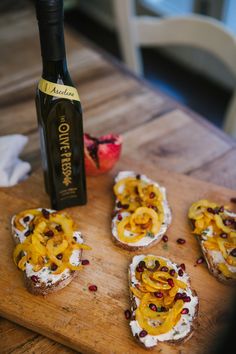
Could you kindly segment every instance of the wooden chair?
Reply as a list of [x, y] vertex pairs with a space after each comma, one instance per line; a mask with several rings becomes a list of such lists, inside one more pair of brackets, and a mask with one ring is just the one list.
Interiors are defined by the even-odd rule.
[[[189, 46], [205, 50], [212, 54], [225, 64], [232, 74], [236, 83], [236, 37], [231, 34], [219, 21], [205, 16], [197, 15], [180, 16], [161, 18], [150, 16], [136, 16], [135, 11], [135, 0], [114, 0], [114, 8], [116, 19], [116, 23], [122, 52], [124, 60], [130, 69], [140, 75], [143, 73], [143, 67], [140, 48], [150, 46], [148, 47], [175, 45]], [[224, 130], [228, 133], [236, 137], [236, 89], [235, 89], [224, 119]]]

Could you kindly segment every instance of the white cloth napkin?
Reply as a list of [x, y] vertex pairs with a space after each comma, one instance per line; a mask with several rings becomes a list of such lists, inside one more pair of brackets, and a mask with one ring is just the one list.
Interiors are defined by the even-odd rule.
[[0, 137], [0, 187], [7, 187], [12, 186], [16, 184], [20, 181], [25, 179], [31, 169], [30, 164], [19, 159], [19, 156], [28, 141], [28, 137], [18, 134], [13, 135], [9, 135]]

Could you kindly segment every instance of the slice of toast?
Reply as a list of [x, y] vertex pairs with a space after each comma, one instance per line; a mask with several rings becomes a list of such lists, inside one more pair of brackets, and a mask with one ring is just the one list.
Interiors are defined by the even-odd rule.
[[185, 271], [170, 260], [163, 257], [150, 255], [138, 255], [133, 257], [132, 261], [129, 267], [128, 276], [130, 288], [131, 306], [131, 316], [130, 325], [132, 333], [138, 343], [146, 348], [153, 348], [160, 342], [164, 342], [172, 344], [182, 343], [191, 337], [197, 324], [199, 301], [196, 293], [191, 287], [189, 277]]
[[[144, 175], [137, 174], [132, 171], [121, 171], [115, 179], [114, 191], [116, 198], [113, 220], [112, 218], [112, 239], [117, 246], [130, 251], [140, 250], [152, 246], [160, 241], [162, 237], [166, 232], [171, 222], [172, 217], [171, 212], [166, 195], [166, 189]], [[150, 212], [150, 219], [146, 225], [142, 224], [140, 233], [131, 230], [128, 223], [128, 229], [124, 229], [124, 237], [121, 238], [119, 234], [119, 224], [128, 218], [134, 218], [134, 213], [139, 218], [138, 212], [144, 218], [149, 214], [143, 215]], [[159, 225], [153, 233], [153, 222], [149, 223], [152, 217], [156, 217], [159, 223]], [[140, 238], [141, 233], [143, 236]], [[130, 183], [130, 186], [126, 185]], [[135, 241], [137, 237], [139, 239]]]
[[236, 214], [228, 209], [228, 208], [206, 200], [199, 200], [190, 207], [188, 215], [195, 234], [200, 245], [209, 270], [218, 280], [226, 284], [236, 284]]
[[[81, 233], [73, 230], [71, 236], [71, 241], [63, 227], [69, 232], [68, 225], [73, 225], [73, 222], [66, 213], [59, 213], [54, 210], [38, 208], [24, 211], [14, 216], [11, 221], [13, 238], [16, 244], [14, 252], [14, 259], [16, 264], [24, 273], [25, 286], [29, 292], [35, 295], [46, 295], [61, 289], [68, 285], [77, 274], [82, 267], [81, 262], [82, 248], [87, 248], [83, 243], [83, 239]], [[50, 243], [55, 242], [55, 245], [51, 252], [48, 243], [50, 239]], [[58, 216], [64, 225], [54, 223]], [[59, 241], [63, 239], [67, 240], [63, 246]], [[38, 254], [36, 251], [43, 253], [37, 258], [33, 259]], [[67, 256], [70, 266], [65, 266]], [[67, 253], [70, 246], [71, 248], [71, 253]], [[43, 227], [40, 231], [39, 223]], [[38, 237], [40, 241], [38, 245]], [[53, 256], [53, 250], [55, 253]]]

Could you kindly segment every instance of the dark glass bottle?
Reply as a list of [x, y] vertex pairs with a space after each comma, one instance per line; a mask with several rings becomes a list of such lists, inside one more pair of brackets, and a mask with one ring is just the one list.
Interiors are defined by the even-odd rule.
[[58, 210], [75, 205], [82, 205], [86, 203], [86, 186], [84, 160], [83, 131], [82, 112], [78, 94], [71, 80], [67, 67], [64, 40], [63, 19], [64, 15], [63, 8], [63, 0], [36, 0], [36, 11], [39, 29], [43, 67], [42, 77], [39, 82], [36, 95], [36, 103], [38, 122], [40, 134], [42, 160], [46, 191], [50, 195], [52, 207]]

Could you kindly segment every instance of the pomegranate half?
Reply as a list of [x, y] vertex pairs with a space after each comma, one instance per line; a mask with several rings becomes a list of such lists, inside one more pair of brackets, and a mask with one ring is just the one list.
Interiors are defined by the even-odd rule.
[[92, 176], [96, 176], [105, 173], [110, 170], [111, 170], [118, 160], [121, 154], [122, 140], [120, 135], [116, 135], [112, 134], [105, 135], [98, 138], [85, 133], [84, 136], [85, 163], [86, 174]]

